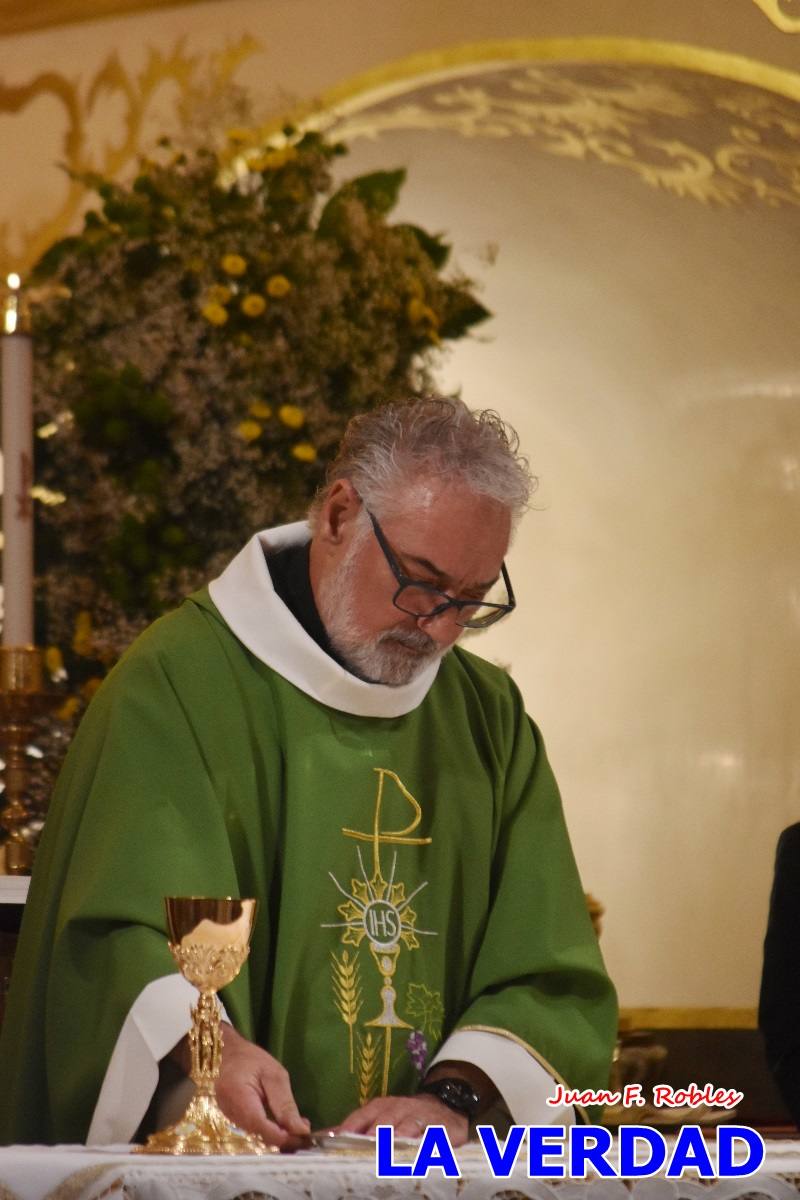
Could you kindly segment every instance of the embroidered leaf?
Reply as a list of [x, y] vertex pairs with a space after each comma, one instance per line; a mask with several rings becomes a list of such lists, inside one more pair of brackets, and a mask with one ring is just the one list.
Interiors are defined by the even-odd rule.
[[359, 1050], [359, 1068], [358, 1072], [359, 1086], [359, 1104], [364, 1105], [374, 1096], [376, 1087], [376, 1078], [378, 1066], [378, 1058], [377, 1047], [373, 1038], [372, 1032], [368, 1032], [365, 1038], [358, 1038]]
[[441, 1033], [444, 1011], [441, 994], [420, 983], [410, 983], [407, 988], [406, 1001], [406, 1011], [409, 1017], [416, 1018], [420, 1029], [434, 1038], [438, 1038]]
[[353, 1028], [357, 1020], [362, 1004], [362, 994], [359, 963], [356, 956], [351, 957], [346, 949], [339, 958], [331, 951], [334, 1000], [338, 1010], [349, 1031], [349, 1068], [351, 1075], [354, 1070]]

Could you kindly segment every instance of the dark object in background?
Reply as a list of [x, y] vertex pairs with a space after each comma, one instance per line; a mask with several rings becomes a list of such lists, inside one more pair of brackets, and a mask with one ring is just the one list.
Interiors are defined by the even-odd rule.
[[0, 1024], [1, 1026], [4, 1013], [6, 996], [8, 989], [19, 927], [23, 909], [22, 905], [0, 905]]
[[765, 945], [759, 1011], [759, 1026], [763, 1035], [768, 1065], [795, 1124], [800, 1127], [800, 822], [783, 830], [778, 842]]
[[[612, 1088], [626, 1082], [641, 1082], [643, 1096], [649, 1104], [655, 1083], [683, 1089], [693, 1082], [700, 1087], [711, 1082], [716, 1087], [743, 1092], [742, 1100], [725, 1120], [758, 1128], [772, 1136], [790, 1126], [790, 1117], [765, 1062], [761, 1035], [754, 1026], [707, 1025], [702, 1010], [694, 1010], [698, 1024], [686, 1023], [693, 1010], [674, 1010], [674, 1016], [681, 1024], [659, 1024], [656, 1029], [621, 1032], [616, 1078], [612, 1077]], [[659, 1109], [654, 1121], [650, 1110], [626, 1109], [623, 1123], [670, 1125], [671, 1114], [668, 1108]], [[670, 1010], [661, 1010], [660, 1020], [664, 1020]], [[704, 1115], [701, 1109], [696, 1118], [702, 1124]], [[619, 1116], [607, 1123], [618, 1124]]]

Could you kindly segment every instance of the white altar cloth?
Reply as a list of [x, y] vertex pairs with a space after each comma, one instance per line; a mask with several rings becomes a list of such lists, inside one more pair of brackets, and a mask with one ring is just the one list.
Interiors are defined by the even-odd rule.
[[551, 1181], [528, 1179], [522, 1166], [508, 1179], [492, 1179], [480, 1146], [461, 1147], [456, 1153], [463, 1177], [447, 1180], [434, 1170], [427, 1179], [376, 1179], [373, 1155], [340, 1155], [318, 1151], [244, 1159], [147, 1157], [130, 1154], [130, 1147], [18, 1146], [0, 1148], [0, 1200], [234, 1200], [245, 1195], [251, 1200], [391, 1200], [414, 1196], [421, 1200], [509, 1200], [520, 1196], [538, 1200], [738, 1200], [743, 1197], [765, 1197], [769, 1200], [797, 1200], [800, 1193], [800, 1141], [768, 1140], [766, 1160], [757, 1175], [741, 1179], [700, 1181], [693, 1177], [675, 1181], [658, 1177], [633, 1181], [602, 1179]]

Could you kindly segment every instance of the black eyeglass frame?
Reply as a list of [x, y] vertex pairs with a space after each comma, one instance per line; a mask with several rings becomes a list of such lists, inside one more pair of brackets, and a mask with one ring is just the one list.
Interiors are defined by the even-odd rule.
[[[469, 621], [456, 620], [456, 624], [463, 628], [486, 628], [494, 624], [515, 609], [516, 601], [508, 572], [504, 561], [501, 566], [501, 575], [507, 591], [508, 600], [506, 604], [483, 601], [452, 598], [433, 585], [407, 576], [402, 570], [376, 518], [365, 506], [364, 510], [370, 519], [376, 539], [398, 584], [398, 588], [393, 597], [392, 602], [400, 611], [419, 618], [426, 618], [437, 616], [451, 608], [460, 611], [465, 608], [480, 606], [493, 610], [488, 619]], [[426, 613], [416, 613], [399, 605], [397, 599], [407, 587], [412, 587], [442, 598], [442, 602]]]

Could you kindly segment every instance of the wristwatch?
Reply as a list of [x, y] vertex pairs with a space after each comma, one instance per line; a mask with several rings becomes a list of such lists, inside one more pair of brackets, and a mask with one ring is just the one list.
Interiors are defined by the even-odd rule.
[[470, 1120], [475, 1117], [481, 1105], [481, 1098], [465, 1080], [455, 1077], [445, 1077], [429, 1082], [423, 1082], [418, 1089], [418, 1093], [425, 1093], [434, 1095], [443, 1103], [456, 1112], [467, 1116]]

